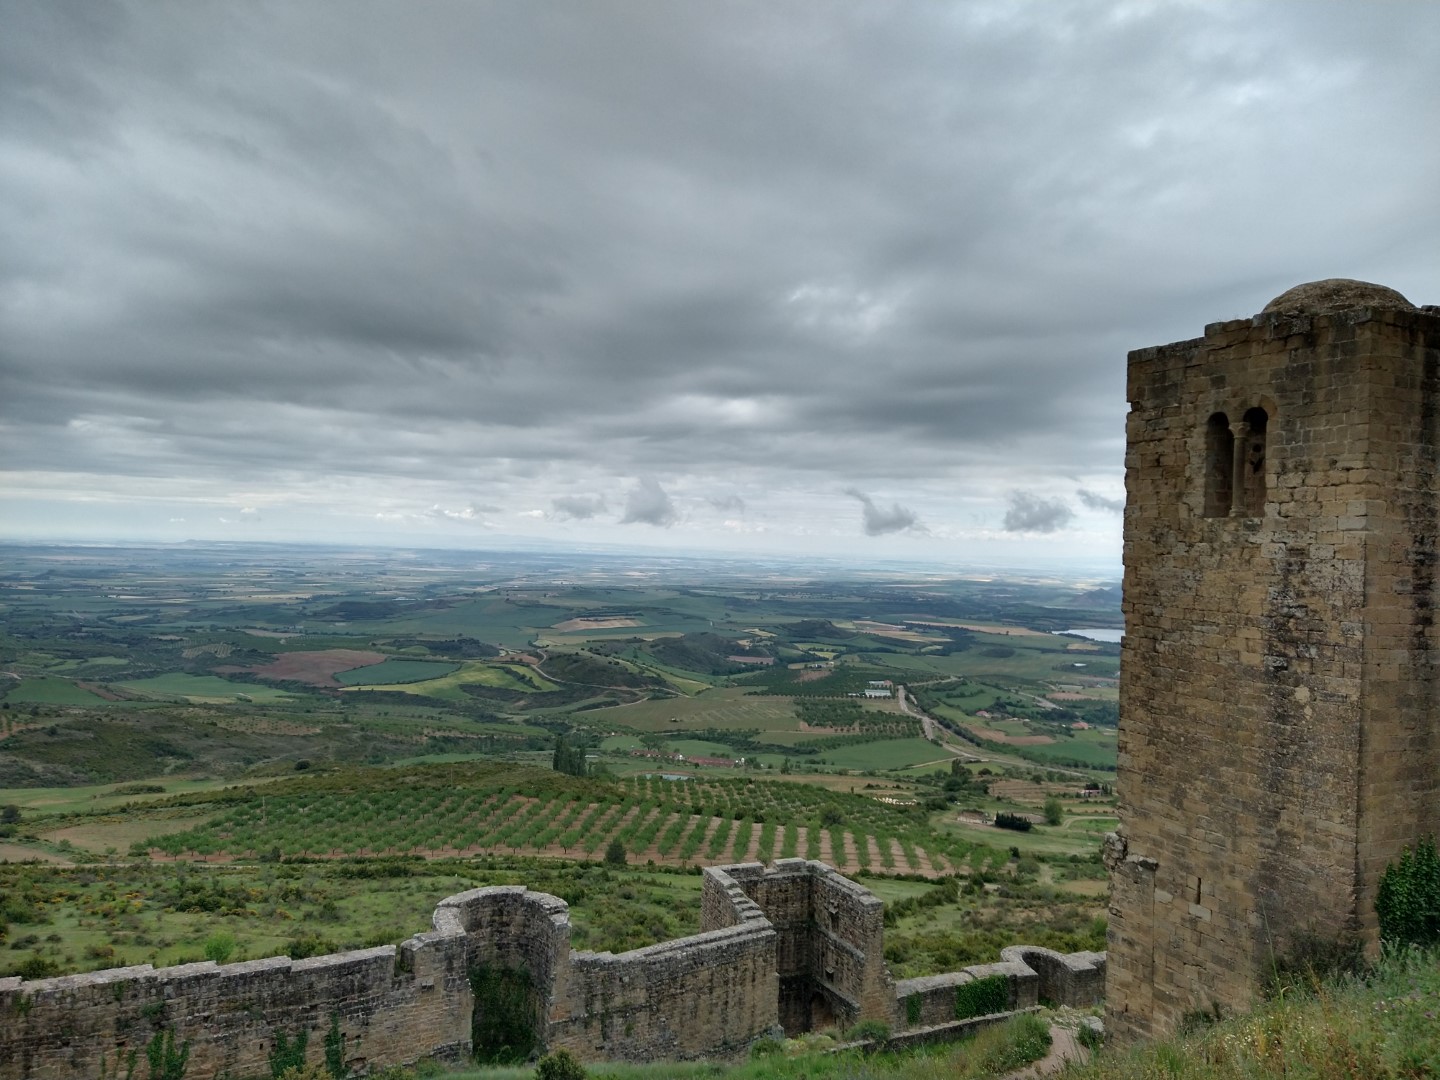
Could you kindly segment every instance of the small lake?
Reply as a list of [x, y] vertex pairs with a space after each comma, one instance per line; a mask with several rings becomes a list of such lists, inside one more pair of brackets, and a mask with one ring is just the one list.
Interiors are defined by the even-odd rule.
[[1099, 642], [1118, 643], [1122, 640], [1123, 630], [1116, 628], [1074, 628], [1061, 631], [1051, 632], [1057, 634], [1078, 636]]

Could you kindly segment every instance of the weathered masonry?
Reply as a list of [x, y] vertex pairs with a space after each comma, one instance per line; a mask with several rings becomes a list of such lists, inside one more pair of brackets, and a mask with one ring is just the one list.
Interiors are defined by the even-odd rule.
[[1108, 1026], [1123, 1038], [1164, 1033], [1191, 1009], [1247, 1009], [1264, 970], [1302, 936], [1374, 935], [1374, 898], [1380, 872], [1407, 844], [1440, 828], [1440, 740], [1435, 613], [1440, 433], [1440, 307], [1416, 308], [1392, 289], [1332, 279], [1290, 289], [1253, 318], [1208, 325], [1203, 337], [1130, 353], [1123, 654], [1119, 748], [1120, 828], [1106, 843], [1113, 884], [1107, 992]]
[[914, 1041], [941, 1037], [974, 1021], [957, 1018], [957, 988], [976, 979], [999, 976], [1012, 1011], [1046, 1001], [1086, 1006], [1098, 1003], [1105, 979], [1105, 954], [1061, 954], [1024, 946], [1005, 949], [1000, 962], [932, 978], [893, 982], [883, 962], [883, 904], [878, 898], [824, 864], [795, 859], [706, 869], [700, 934], [621, 954], [570, 952], [568, 906], [556, 897], [515, 886], [478, 889], [447, 898], [435, 910], [432, 930], [399, 945], [296, 961], [280, 958], [222, 966], [207, 962], [159, 970], [144, 966], [27, 982], [12, 978], [0, 982], [0, 1080], [79, 1080], [96, 1075], [164, 1030], [191, 1044], [189, 1076], [268, 1075], [268, 1055], [278, 1040], [309, 1031], [308, 1060], [323, 1063], [325, 1034], [337, 1018], [351, 1072], [430, 1058], [458, 1062], [470, 1055], [476, 1008], [468, 973], [482, 966], [525, 972], [532, 992], [534, 1029], [547, 1049], [565, 1047], [584, 1060], [692, 1059], [743, 1055], [759, 1037], [879, 1018]]

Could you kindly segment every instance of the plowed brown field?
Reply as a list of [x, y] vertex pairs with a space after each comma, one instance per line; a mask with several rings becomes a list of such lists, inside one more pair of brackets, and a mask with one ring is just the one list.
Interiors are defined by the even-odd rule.
[[386, 657], [380, 653], [358, 650], [332, 649], [327, 650], [285, 653], [278, 655], [272, 663], [250, 669], [254, 674], [269, 680], [299, 682], [318, 687], [335, 688], [341, 685], [332, 676], [338, 672], [382, 662]]

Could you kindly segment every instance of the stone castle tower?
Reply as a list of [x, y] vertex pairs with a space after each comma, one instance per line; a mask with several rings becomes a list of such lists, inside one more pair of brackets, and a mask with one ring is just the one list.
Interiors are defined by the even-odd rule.
[[1435, 625], [1440, 521], [1440, 307], [1417, 308], [1392, 289], [1355, 281], [1327, 280], [1290, 289], [1253, 318], [1208, 325], [1203, 337], [1133, 352], [1129, 357], [1123, 657], [1119, 749], [1120, 828], [1106, 843], [1113, 884], [1107, 984], [1108, 1026], [1123, 1039], [1165, 1033], [1190, 1011], [1249, 1008], [1266, 969], [1307, 937], [1333, 940], [1353, 930], [1374, 937], [1376, 885], [1386, 863], [1423, 834], [1440, 831], [1440, 629]]

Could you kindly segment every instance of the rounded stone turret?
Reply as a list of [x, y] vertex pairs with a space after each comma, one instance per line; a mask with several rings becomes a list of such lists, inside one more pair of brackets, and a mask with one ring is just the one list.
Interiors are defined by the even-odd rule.
[[1262, 314], [1297, 314], [1318, 315], [1362, 308], [1379, 308], [1412, 311], [1417, 308], [1397, 291], [1382, 285], [1352, 279], [1330, 278], [1298, 285], [1279, 295], [1263, 308]]

